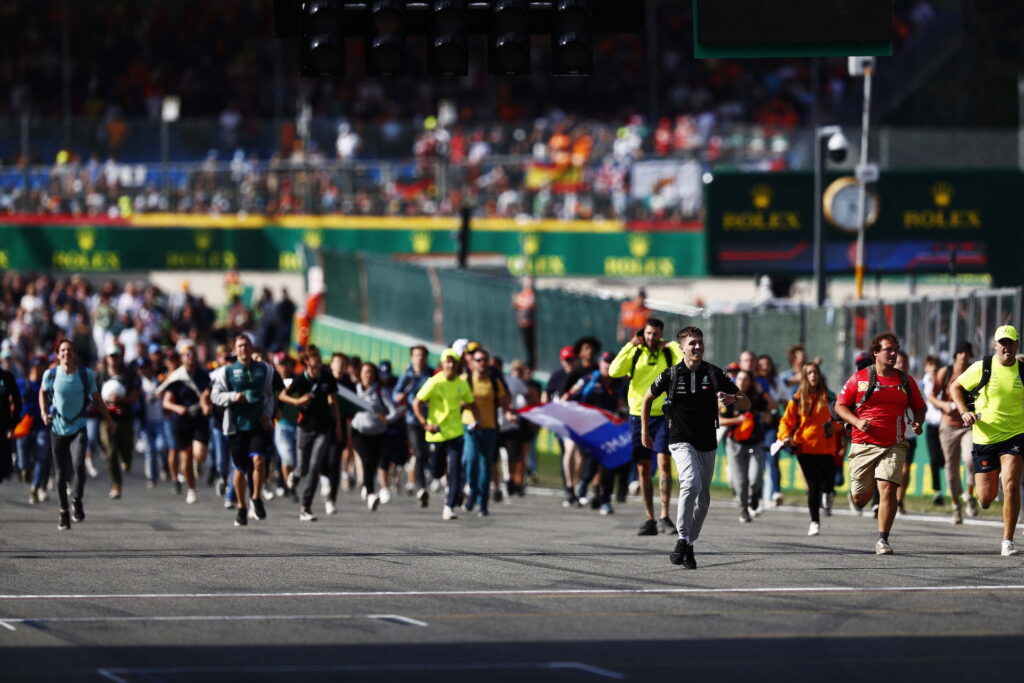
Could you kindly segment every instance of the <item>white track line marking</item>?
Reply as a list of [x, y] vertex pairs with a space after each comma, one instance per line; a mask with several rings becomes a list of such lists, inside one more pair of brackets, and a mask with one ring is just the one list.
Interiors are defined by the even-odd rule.
[[20, 621], [22, 620], [10, 619], [12, 620], [0, 620], [0, 626], [10, 631], [16, 631], [16, 629], [9, 621]]
[[368, 615], [338, 614], [328, 615], [192, 615], [170, 616], [159, 615], [149, 616], [107, 616], [85, 617], [45, 617], [7, 618], [6, 622], [17, 623], [92, 623], [99, 622], [108, 623], [131, 622], [190, 622], [213, 621], [265, 621], [310, 620], [344, 620], [366, 618], [374, 618]]
[[391, 621], [398, 622], [409, 625], [424, 627], [429, 625], [425, 622], [400, 615], [388, 614], [376, 614], [372, 615], [367, 615], [367, 618], [376, 620]]
[[620, 680], [625, 676], [617, 672], [592, 666], [584, 662], [565, 662], [469, 663], [353, 665], [297, 666], [194, 667], [153, 667], [97, 669], [98, 674], [116, 683], [128, 683], [122, 676], [141, 675], [141, 676], [187, 674], [292, 673], [398, 672], [489, 671], [531, 669], [573, 669], [605, 678]]
[[995, 592], [1013, 592], [1024, 591], [1024, 584], [1014, 585], [901, 586], [829, 586], [733, 588], [660, 588], [638, 589], [537, 589], [503, 590], [429, 591], [368, 591], [245, 593], [240, 592], [212, 593], [67, 594], [50, 594], [0, 595], [0, 601], [43, 600], [192, 599], [241, 598], [264, 599], [289, 598], [435, 597], [568, 596], [663, 594], [668, 595], [707, 595], [805, 593], [862, 593], [963, 592], [972, 591]]

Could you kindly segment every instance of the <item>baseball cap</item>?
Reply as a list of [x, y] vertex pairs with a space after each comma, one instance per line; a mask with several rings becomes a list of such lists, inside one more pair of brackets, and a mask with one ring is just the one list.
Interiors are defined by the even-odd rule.
[[469, 341], [465, 348], [465, 352], [472, 353], [482, 348], [482, 344], [476, 341]]
[[461, 361], [461, 354], [453, 348], [448, 348], [442, 352], [440, 357], [442, 361], [448, 358], [455, 360], [457, 362]]
[[[460, 358], [469, 343], [469, 340], [464, 338], [460, 338], [455, 340], [450, 348], [458, 354]], [[443, 353], [442, 356], [443, 359]]]
[[956, 345], [954, 355], [962, 353], [967, 353], [972, 356], [974, 354], [973, 350], [973, 346], [970, 342], [966, 341], [962, 341]]
[[734, 361], [728, 364], [725, 369], [727, 371], [737, 371], [741, 369], [739, 363]]
[[996, 330], [994, 336], [994, 340], [998, 341], [1002, 339], [1009, 339], [1013, 341], [1019, 341], [1018, 331], [1012, 325], [1003, 325]]
[[388, 360], [382, 360], [379, 364], [379, 372], [380, 376], [384, 379], [390, 379], [392, 376], [392, 363]]
[[576, 357], [572, 346], [563, 346], [560, 351], [560, 360], [570, 360]]
[[161, 346], [157, 343], [154, 342], [149, 344], [147, 351], [150, 355], [162, 352], [161, 351]]
[[610, 363], [616, 355], [609, 351], [604, 351], [606, 352], [601, 353], [600, 358], [601, 361], [608, 362]]
[[121, 353], [120, 347], [115, 343], [111, 342], [107, 347], [105, 356], [119, 356]]

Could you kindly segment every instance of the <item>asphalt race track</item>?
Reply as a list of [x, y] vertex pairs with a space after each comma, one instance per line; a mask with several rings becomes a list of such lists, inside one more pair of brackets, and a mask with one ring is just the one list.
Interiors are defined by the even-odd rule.
[[189, 506], [166, 485], [147, 492], [139, 475], [131, 474], [120, 501], [108, 501], [103, 479], [88, 482], [85, 522], [58, 533], [56, 502], [29, 506], [26, 487], [9, 480], [0, 486], [0, 681], [54, 681], [442, 681], [446, 683], [542, 680], [859, 681], [882, 674], [889, 680], [961, 680], [1016, 674], [1024, 644], [1024, 556], [999, 556], [1000, 529], [990, 523], [954, 527], [939, 518], [898, 517], [892, 537], [895, 556], [874, 556], [874, 520], [843, 513], [823, 520], [821, 537], [807, 538], [807, 514], [795, 509], [771, 510], [752, 524], [741, 525], [731, 504], [716, 501], [697, 547], [698, 571], [687, 571], [668, 563], [674, 537], [636, 537], [642, 507], [631, 501], [606, 518], [588, 510], [564, 510], [556, 497], [540, 494], [493, 506], [490, 518], [462, 513], [457, 521], [442, 522], [437, 494], [426, 511], [402, 495], [371, 515], [355, 493], [342, 494], [337, 516], [325, 517], [318, 498], [316, 523], [298, 522], [296, 505], [279, 499], [268, 504], [268, 519], [237, 530], [211, 489], [201, 488], [199, 504]]

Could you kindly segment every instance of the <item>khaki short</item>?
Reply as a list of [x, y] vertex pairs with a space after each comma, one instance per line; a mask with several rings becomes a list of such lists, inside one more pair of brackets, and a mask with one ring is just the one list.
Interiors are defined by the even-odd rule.
[[880, 480], [902, 485], [902, 469], [907, 456], [908, 446], [907, 442], [901, 442], [889, 447], [884, 447], [867, 444], [853, 444], [849, 453], [850, 487], [851, 492], [855, 495], [864, 491], [873, 489], [875, 480]]

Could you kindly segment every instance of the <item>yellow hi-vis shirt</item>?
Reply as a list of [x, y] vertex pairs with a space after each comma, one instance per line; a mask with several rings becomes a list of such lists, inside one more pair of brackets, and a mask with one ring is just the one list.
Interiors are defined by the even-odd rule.
[[427, 432], [425, 436], [427, 442], [443, 442], [463, 436], [463, 425], [460, 417], [462, 403], [470, 404], [474, 402], [473, 393], [465, 379], [458, 376], [448, 381], [441, 372], [428, 379], [416, 394], [416, 398], [428, 405], [428, 422], [439, 426], [439, 431], [434, 433]]
[[[1024, 432], [1024, 386], [1021, 382], [1017, 362], [1008, 367], [1001, 364], [997, 359], [993, 358], [990, 379], [975, 400], [975, 414], [980, 413], [981, 419], [972, 426], [972, 439], [975, 444], [992, 444], [1005, 441]], [[977, 361], [958, 377], [957, 381], [966, 391], [970, 391], [980, 383], [983, 372], [983, 361]]]
[[[627, 399], [630, 415], [640, 416], [645, 393], [662, 372], [670, 366], [666, 362], [666, 353], [661, 349], [653, 353], [646, 345], [637, 346], [628, 341], [620, 350], [610, 365], [608, 374], [612, 377], [623, 377], [629, 375], [636, 353], [640, 353], [628, 387]], [[672, 365], [679, 363], [683, 357], [682, 350], [676, 341], [671, 341], [663, 346], [668, 350]], [[666, 397], [664, 394], [655, 398], [650, 411], [651, 416], [661, 416]]]

